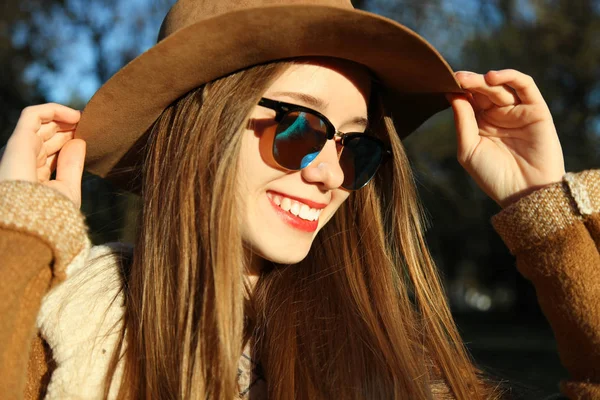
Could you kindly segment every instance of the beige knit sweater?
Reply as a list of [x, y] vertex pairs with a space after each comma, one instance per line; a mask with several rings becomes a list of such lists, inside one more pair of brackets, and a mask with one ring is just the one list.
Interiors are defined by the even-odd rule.
[[[68, 199], [57, 192], [38, 184], [12, 181], [0, 183], [0, 275], [4, 277], [0, 282], [0, 317], [3, 325], [0, 331], [0, 396], [4, 399], [77, 398], [96, 398], [95, 387], [103, 376], [103, 361], [110, 355], [112, 330], [103, 330], [119, 319], [119, 305], [109, 311], [106, 321], [100, 323], [84, 310], [107, 309], [106, 298], [112, 298], [117, 288], [112, 271], [89, 261], [101, 254], [111, 255], [113, 246], [90, 247], [83, 216]], [[492, 218], [493, 225], [517, 260], [517, 269], [534, 284], [540, 304], [554, 331], [562, 363], [570, 372], [570, 380], [561, 383], [561, 391], [571, 399], [600, 399], [600, 253], [600, 169], [565, 175], [564, 182], [554, 184], [533, 193], [507, 208]], [[247, 383], [252, 380], [248, 360], [242, 357], [239, 364], [244, 372], [240, 378]], [[107, 296], [96, 296], [99, 286]], [[87, 340], [93, 340], [94, 346], [88, 346]]]

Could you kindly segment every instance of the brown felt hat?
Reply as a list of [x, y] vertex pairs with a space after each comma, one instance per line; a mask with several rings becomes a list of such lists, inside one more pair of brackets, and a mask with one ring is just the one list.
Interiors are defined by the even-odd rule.
[[169, 104], [192, 89], [241, 69], [270, 61], [309, 56], [326, 56], [346, 59], [365, 65], [375, 74], [384, 90], [386, 108], [394, 119], [399, 133], [403, 139], [431, 116], [449, 106], [443, 93], [462, 92], [449, 65], [439, 53], [419, 35], [393, 20], [354, 8], [349, 0], [178, 0], [163, 21], [157, 44], [122, 68], [98, 90], [84, 110], [75, 135], [87, 141], [86, 170], [112, 181], [120, 187], [134, 191], [139, 190], [139, 166], [147, 130]]

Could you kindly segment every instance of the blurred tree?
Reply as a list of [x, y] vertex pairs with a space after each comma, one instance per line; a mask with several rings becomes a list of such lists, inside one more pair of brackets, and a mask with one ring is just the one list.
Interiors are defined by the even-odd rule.
[[[19, 24], [13, 38], [17, 44], [27, 43], [36, 61], [28, 67], [26, 78], [35, 84], [39, 89], [57, 99], [73, 101], [83, 106], [100, 85], [109, 79], [115, 72], [132, 59], [155, 43], [156, 37], [162, 18], [174, 0], [137, 0], [133, 1], [111, 0], [64, 0], [51, 7], [36, 5], [31, 7], [30, 18], [26, 24]], [[53, 82], [62, 82], [64, 87], [59, 87]], [[73, 81], [75, 75], [78, 79]]]
[[15, 46], [13, 38], [19, 26], [30, 18], [30, 13], [18, 0], [5, 0], [0, 7], [0, 61], [0, 110], [0, 144], [4, 143], [12, 131], [21, 109], [30, 104], [44, 102], [44, 97], [34, 85], [27, 84], [22, 78], [22, 73], [35, 58], [29, 46], [25, 45], [19, 47]]
[[[21, 110], [27, 105], [53, 101], [62, 103], [81, 110], [89, 98], [101, 84], [107, 80], [120, 68], [140, 53], [154, 44], [160, 23], [174, 0], [131, 1], [111, 0], [8, 0], [3, 4], [0, 19], [0, 57], [3, 61], [0, 68], [0, 103], [2, 110], [0, 121], [0, 143], [4, 143], [14, 128]], [[123, 223], [135, 213], [124, 214], [129, 204], [136, 203], [135, 196], [120, 194], [108, 183], [86, 173], [83, 184], [82, 209], [87, 216], [93, 242], [100, 243], [116, 240], [123, 237], [132, 240], [133, 230], [124, 232], [123, 227], [135, 227]]]
[[[600, 158], [600, 0], [579, 0], [575, 2], [564, 0], [531, 0], [525, 8], [522, 1], [510, 0], [496, 0], [497, 6], [503, 23], [500, 27], [489, 29], [466, 44], [464, 51], [464, 63], [477, 70], [496, 69], [513, 67], [533, 76], [549, 104], [560, 135], [568, 170], [578, 170], [599, 165]], [[485, 20], [498, 17], [483, 13], [481, 17]]]

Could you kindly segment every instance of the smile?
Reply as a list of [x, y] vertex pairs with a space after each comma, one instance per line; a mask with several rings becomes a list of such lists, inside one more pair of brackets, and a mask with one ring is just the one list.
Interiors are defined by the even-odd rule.
[[319, 209], [310, 207], [306, 204], [282, 195], [270, 192], [267, 192], [267, 196], [281, 209], [294, 215], [295, 216], [307, 221], [317, 221], [322, 211], [322, 208]]

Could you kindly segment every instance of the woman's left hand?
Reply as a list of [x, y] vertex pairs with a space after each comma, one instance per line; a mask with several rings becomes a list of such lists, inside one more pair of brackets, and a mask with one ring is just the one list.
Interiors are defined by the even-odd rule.
[[466, 91], [465, 95], [455, 94], [448, 95], [454, 112], [458, 143], [457, 157], [459, 162], [467, 171], [486, 194], [503, 207], [540, 188], [561, 180], [565, 172], [562, 150], [551, 114], [539, 90], [531, 77], [515, 70], [491, 71], [484, 75], [467, 72], [456, 72], [456, 79]]

